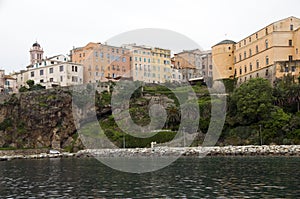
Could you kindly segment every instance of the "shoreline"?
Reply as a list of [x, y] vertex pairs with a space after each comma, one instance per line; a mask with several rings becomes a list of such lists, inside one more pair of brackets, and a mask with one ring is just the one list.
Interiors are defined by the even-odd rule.
[[107, 158], [120, 157], [162, 157], [181, 156], [185, 157], [224, 156], [232, 157], [237, 156], [293, 156], [300, 157], [300, 145], [265, 145], [261, 146], [251, 145], [245, 146], [227, 146], [221, 147], [217, 146], [211, 147], [162, 147], [146, 148], [108, 149], [87, 149], [81, 150], [75, 153], [62, 152], [58, 154], [53, 154], [47, 153], [46, 149], [42, 150], [35, 149], [29, 150], [4, 150], [0, 151], [0, 161], [7, 161], [17, 159], [33, 159], [56, 158], [68, 158], [72, 157], [76, 158], [91, 157], [103, 157]]

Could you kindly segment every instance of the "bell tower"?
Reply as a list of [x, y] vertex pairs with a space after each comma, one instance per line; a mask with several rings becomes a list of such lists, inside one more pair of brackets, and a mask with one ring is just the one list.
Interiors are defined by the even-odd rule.
[[31, 65], [35, 65], [33, 64], [41, 62], [43, 58], [43, 54], [44, 52], [40, 45], [40, 43], [39, 45], [36, 41], [32, 46], [32, 48], [30, 50], [30, 61]]

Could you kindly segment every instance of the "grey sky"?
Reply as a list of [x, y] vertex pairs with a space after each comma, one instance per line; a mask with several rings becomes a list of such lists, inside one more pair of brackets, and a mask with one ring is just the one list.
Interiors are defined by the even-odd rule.
[[36, 39], [41, 44], [45, 51], [44, 55], [49, 56], [60, 54], [68, 54], [70, 49], [84, 45], [91, 41], [96, 42], [103, 42], [118, 34], [135, 29], [146, 28], [158, 28], [172, 30], [188, 37], [200, 45], [204, 49], [210, 49], [211, 46], [224, 39], [240, 40], [257, 30], [275, 21], [291, 16], [300, 17], [300, 0], [254, 0], [250, 1], [236, 0], [153, 0], [149, 1], [139, 0], [45, 0], [0, 0], [0, 52], [1, 56], [0, 67], [8, 72], [24, 69], [29, 63], [29, 49]]

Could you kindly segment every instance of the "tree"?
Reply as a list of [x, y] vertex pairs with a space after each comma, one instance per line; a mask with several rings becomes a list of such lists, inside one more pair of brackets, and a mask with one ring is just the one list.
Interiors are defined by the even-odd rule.
[[180, 118], [181, 120], [180, 111], [176, 106], [169, 106], [167, 109], [167, 124], [166, 122], [167, 127], [172, 129], [174, 130], [176, 126], [177, 128], [179, 123], [180, 125]]
[[19, 92], [23, 92], [32, 91], [45, 89], [45, 87], [40, 84], [35, 84], [34, 80], [27, 80], [26, 83], [28, 86], [28, 88], [25, 86], [20, 87]]
[[273, 100], [272, 92], [273, 93], [271, 85], [268, 80], [260, 78], [256, 78], [248, 81], [235, 90], [232, 96], [232, 100], [236, 107], [236, 118], [240, 124], [248, 124], [255, 123], [268, 118], [270, 113], [273, 109], [275, 105], [272, 104]]

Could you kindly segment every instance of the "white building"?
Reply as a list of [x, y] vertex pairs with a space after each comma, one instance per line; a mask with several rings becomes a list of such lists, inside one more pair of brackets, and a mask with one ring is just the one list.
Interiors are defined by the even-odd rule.
[[68, 86], [82, 84], [83, 82], [83, 65], [73, 63], [69, 61], [68, 57], [61, 55], [54, 56], [49, 58], [43, 59], [43, 52], [40, 47], [39, 43], [35, 43], [30, 51], [31, 59], [31, 65], [27, 66], [27, 70], [23, 70], [19, 72], [12, 74], [12, 77], [16, 79], [17, 84], [19, 88], [26, 85], [26, 80], [34, 80], [35, 83], [46, 87], [46, 89], [58, 86]]

